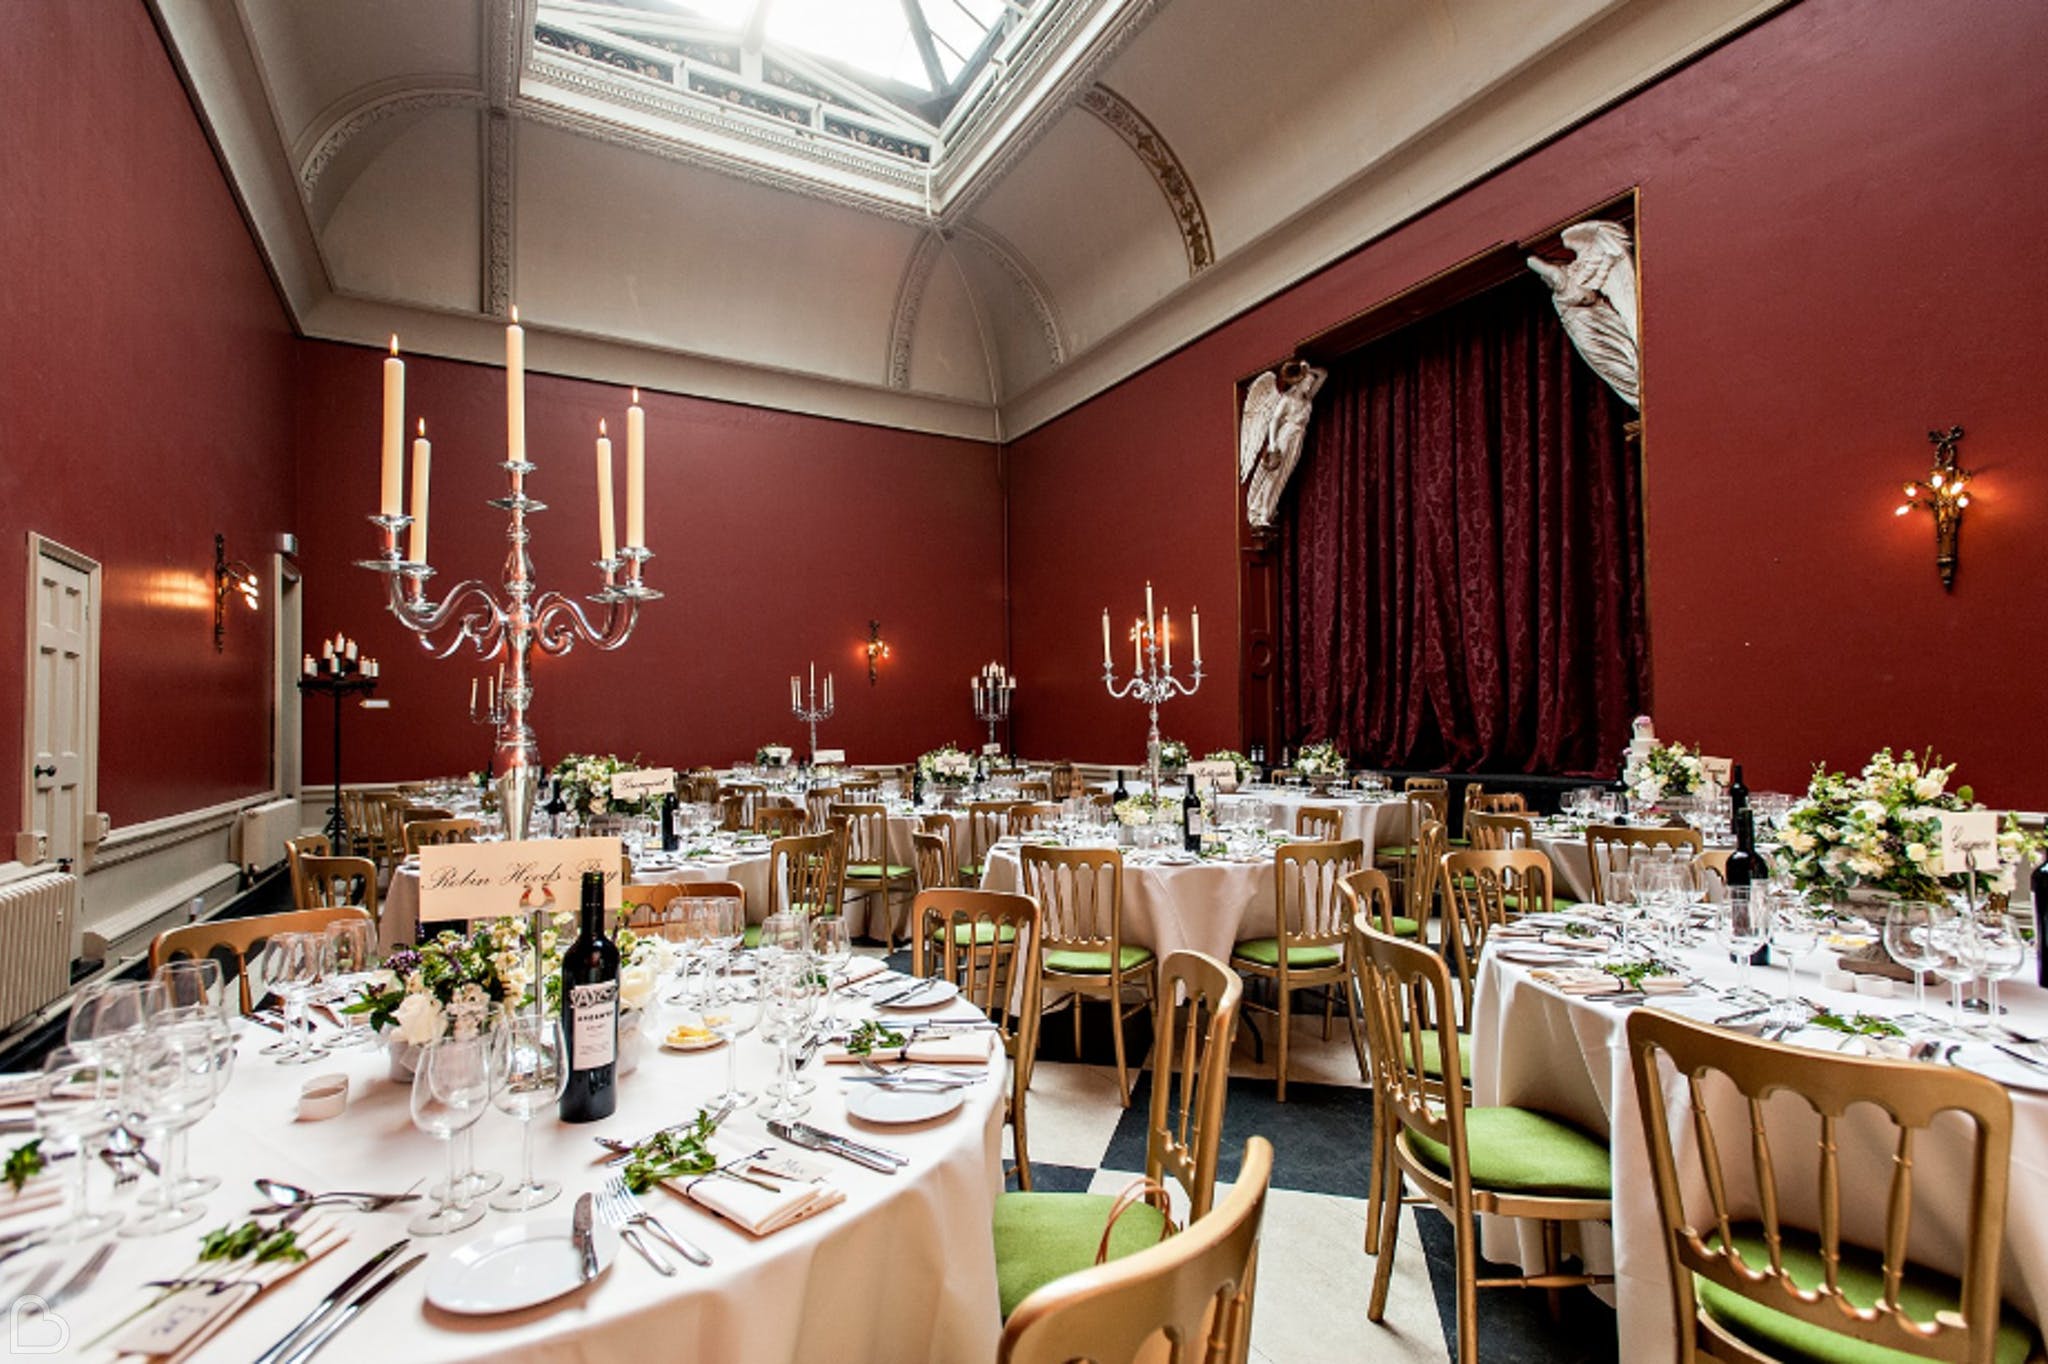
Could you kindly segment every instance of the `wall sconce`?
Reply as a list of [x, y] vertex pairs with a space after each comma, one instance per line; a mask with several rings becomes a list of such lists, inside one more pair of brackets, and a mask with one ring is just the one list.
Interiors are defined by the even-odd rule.
[[1958, 424], [1946, 432], [1928, 431], [1928, 438], [1936, 447], [1935, 463], [1925, 482], [1909, 482], [1903, 486], [1907, 500], [1896, 509], [1896, 515], [1903, 517], [1916, 508], [1926, 508], [1935, 515], [1936, 565], [1945, 589], [1952, 590], [1958, 554], [1957, 545], [1962, 512], [1971, 504], [1967, 486], [1971, 475], [1958, 466], [1956, 447], [1965, 432]]
[[877, 667], [880, 660], [890, 657], [890, 646], [882, 639], [878, 620], [871, 619], [869, 623], [869, 634], [867, 642], [864, 647], [871, 686], [875, 684], [878, 676]]
[[216, 533], [214, 570], [215, 598], [213, 623], [216, 653], [224, 650], [225, 626], [227, 600], [230, 592], [236, 593], [248, 609], [254, 611], [259, 607], [259, 584], [255, 572], [241, 560], [229, 560], [226, 555], [224, 536]]

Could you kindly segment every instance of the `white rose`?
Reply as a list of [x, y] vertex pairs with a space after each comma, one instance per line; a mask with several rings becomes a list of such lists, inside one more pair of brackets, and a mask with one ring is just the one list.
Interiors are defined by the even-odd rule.
[[1905, 855], [1907, 860], [1917, 866], [1921, 866], [1925, 864], [1929, 855], [1928, 850], [1924, 844], [1917, 842], [1912, 842], [1905, 847]]
[[1946, 772], [1936, 771], [1920, 778], [1915, 782], [1913, 788], [1915, 796], [1922, 800], [1934, 800], [1942, 794], [1945, 784]]
[[640, 1010], [651, 1000], [658, 983], [658, 972], [652, 963], [637, 961], [621, 970], [619, 981], [619, 1000], [622, 1008], [628, 1010]]
[[442, 1034], [444, 1027], [444, 1015], [441, 1005], [432, 996], [422, 993], [408, 994], [395, 1011], [395, 1021], [402, 1039], [409, 1044], [421, 1046], [429, 1044]]
[[1860, 816], [1873, 823], [1882, 822], [1886, 816], [1885, 806], [1879, 801], [1866, 799], [1858, 802], [1852, 808], [1853, 813]]
[[1817, 842], [1812, 835], [1800, 830], [1790, 830], [1784, 836], [1784, 841], [1797, 853], [1805, 854], [1812, 851]]

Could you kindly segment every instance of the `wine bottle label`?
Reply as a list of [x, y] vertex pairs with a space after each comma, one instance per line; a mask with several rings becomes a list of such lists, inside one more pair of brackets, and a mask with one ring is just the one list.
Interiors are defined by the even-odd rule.
[[1189, 811], [1187, 816], [1186, 825], [1188, 834], [1199, 838], [1204, 832], [1203, 815], [1200, 809]]
[[572, 1070], [583, 1071], [613, 1065], [616, 1051], [618, 982], [614, 981], [568, 986], [572, 1029], [570, 1041]]

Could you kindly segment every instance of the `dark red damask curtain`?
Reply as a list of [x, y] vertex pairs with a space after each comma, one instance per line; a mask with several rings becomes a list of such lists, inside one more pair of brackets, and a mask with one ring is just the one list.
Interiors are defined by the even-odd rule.
[[1623, 429], [1633, 414], [1576, 353], [1534, 276], [1496, 287], [1341, 358], [1317, 398], [1302, 459], [1276, 516], [1280, 593], [1280, 681], [1283, 733], [1292, 745], [1328, 737], [1364, 765], [1468, 772], [1609, 773], [1616, 765], [1633, 716], [1647, 709], [1649, 685], [1639, 460]]

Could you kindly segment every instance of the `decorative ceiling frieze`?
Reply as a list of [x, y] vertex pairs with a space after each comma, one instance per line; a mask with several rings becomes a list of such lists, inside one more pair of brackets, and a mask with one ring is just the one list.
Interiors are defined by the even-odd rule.
[[1130, 102], [1099, 81], [1082, 94], [1081, 105], [1105, 124], [1132, 149], [1157, 184], [1175, 220], [1186, 254], [1190, 279], [1215, 263], [1213, 243], [1205, 212], [1190, 176], [1169, 144]]
[[893, 388], [906, 391], [910, 386], [912, 348], [919, 311], [934, 268], [944, 249], [943, 239], [937, 231], [929, 230], [921, 234], [908, 259], [893, 311], [889, 349], [888, 383]]
[[1067, 351], [1064, 327], [1050, 289], [1031, 267], [1023, 253], [993, 229], [978, 222], [964, 222], [953, 228], [953, 238], [973, 244], [1008, 277], [1034, 315], [1045, 347], [1044, 356], [1049, 367], [1056, 368], [1065, 362]]
[[324, 173], [351, 141], [378, 122], [400, 114], [440, 108], [482, 108], [487, 98], [476, 89], [438, 87], [405, 89], [374, 94], [343, 108], [311, 139], [310, 148], [295, 171], [301, 193], [310, 198]]

